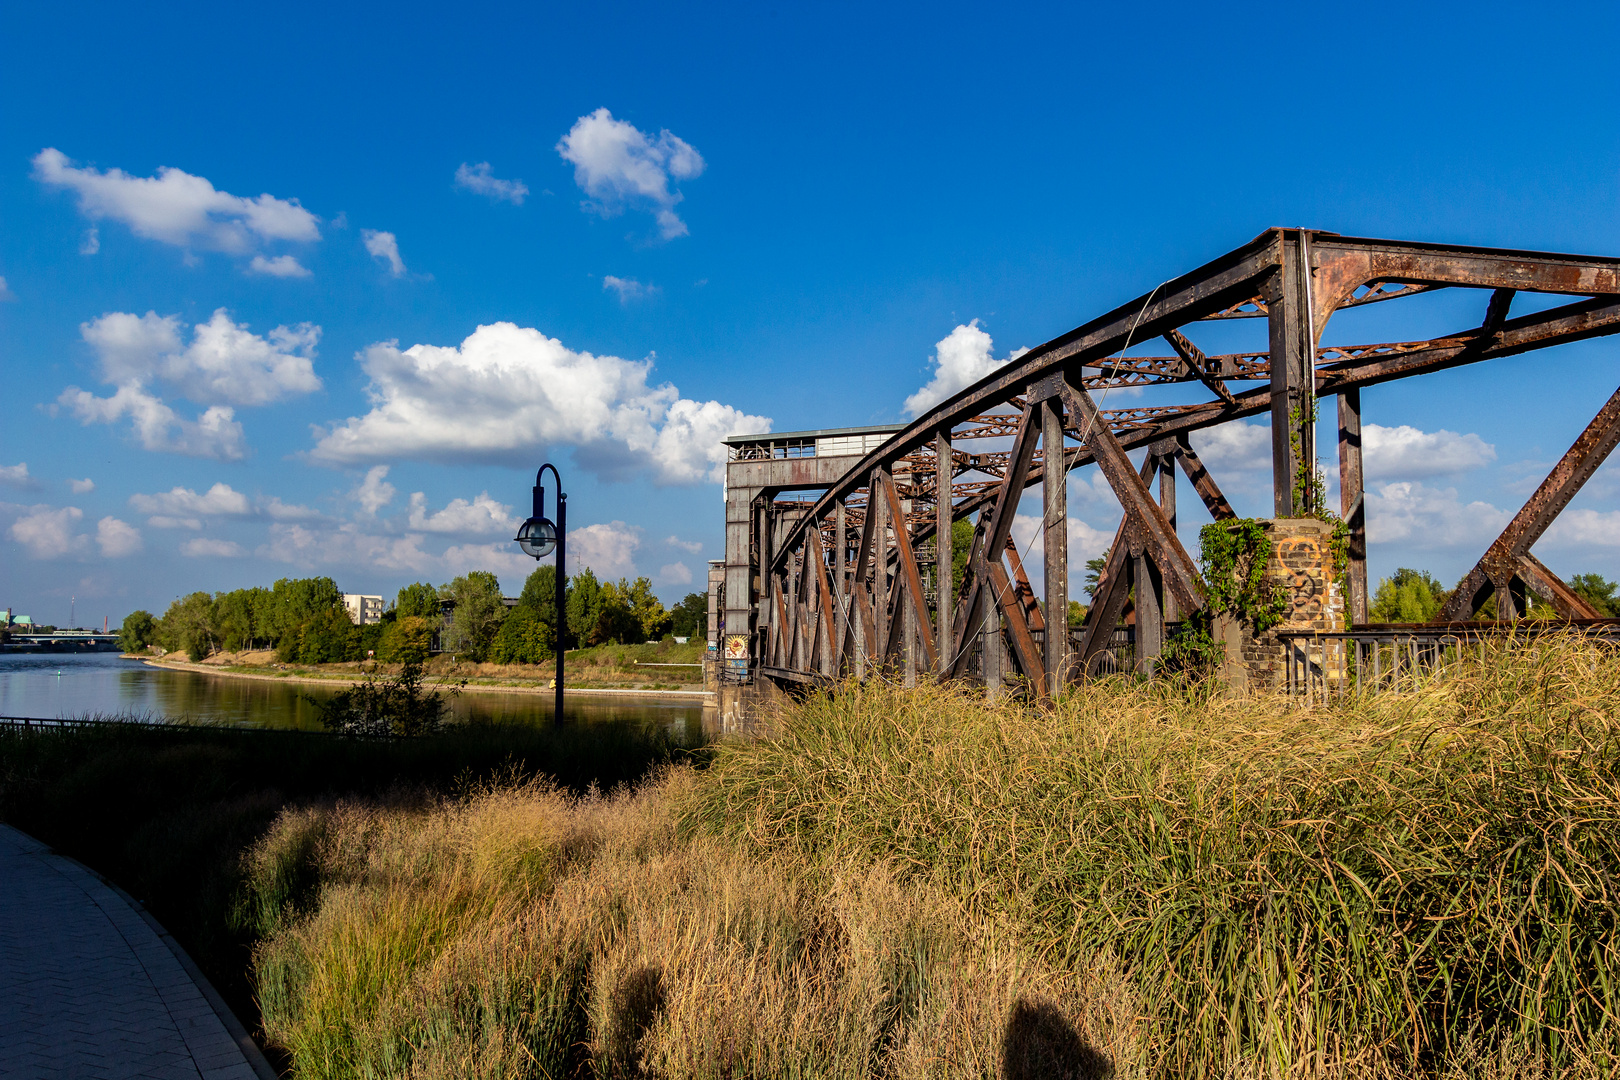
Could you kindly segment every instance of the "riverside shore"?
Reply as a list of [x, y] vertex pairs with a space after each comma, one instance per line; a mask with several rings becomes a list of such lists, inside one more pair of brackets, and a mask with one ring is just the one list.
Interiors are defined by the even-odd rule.
[[[365, 673], [334, 673], [330, 675], [252, 670], [218, 664], [194, 663], [189, 661], [125, 653], [125, 657], [139, 660], [154, 668], [186, 671], [206, 675], [244, 680], [327, 686], [341, 688], [365, 682]], [[683, 701], [701, 703], [711, 701], [713, 694], [699, 687], [677, 689], [601, 688], [565, 686], [565, 697], [587, 697], [629, 700]], [[538, 680], [527, 683], [475, 681], [476, 676], [468, 676], [468, 681], [460, 688], [463, 693], [527, 694], [551, 696], [555, 692], [551, 686]], [[431, 686], [456, 686], [462, 681], [456, 677], [430, 676], [424, 681]]]

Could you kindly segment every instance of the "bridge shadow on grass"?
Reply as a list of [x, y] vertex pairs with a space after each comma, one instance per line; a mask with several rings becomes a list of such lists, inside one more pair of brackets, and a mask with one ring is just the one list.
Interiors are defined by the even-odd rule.
[[1087, 1044], [1060, 1010], [1050, 1003], [1034, 1002], [1021, 998], [1014, 1006], [1006, 1026], [1002, 1050], [1002, 1076], [1007, 1080], [1108, 1080], [1114, 1073], [1113, 1063], [1106, 1055]]

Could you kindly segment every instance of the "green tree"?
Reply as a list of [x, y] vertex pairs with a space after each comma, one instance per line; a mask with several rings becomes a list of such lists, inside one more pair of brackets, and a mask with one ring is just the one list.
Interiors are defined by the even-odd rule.
[[227, 592], [216, 593], [214, 600], [214, 622], [221, 636], [222, 647], [227, 651], [233, 652], [249, 646], [252, 639], [254, 626], [250, 589], [240, 589]]
[[641, 623], [636, 614], [631, 596], [631, 586], [627, 579], [620, 579], [618, 583], [606, 582], [601, 587], [598, 620], [589, 640], [589, 644], [619, 643], [624, 644], [638, 643], [645, 639]]
[[498, 581], [494, 574], [486, 571], [474, 571], [455, 579], [441, 590], [441, 596], [455, 603], [448, 622], [441, 631], [443, 649], [476, 662], [484, 660], [506, 614]]
[[419, 582], [404, 587], [399, 590], [395, 606], [396, 618], [421, 617], [432, 621], [437, 619], [439, 614], [439, 591], [430, 584]]
[[1429, 573], [1408, 568], [1399, 568], [1392, 577], [1380, 580], [1369, 608], [1368, 621], [1375, 623], [1425, 623], [1433, 621], [1437, 617], [1447, 598], [1449, 592]]
[[277, 643], [278, 652], [284, 653], [298, 648], [297, 642], [304, 624], [312, 617], [342, 605], [341, 595], [334, 581], [329, 576], [304, 579], [280, 579], [273, 584], [269, 605], [269, 617], [260, 632]]
[[159, 624], [158, 640], [169, 651], [184, 651], [193, 662], [203, 660], [217, 646], [218, 636], [213, 623], [213, 600], [209, 593], [198, 591], [176, 600], [169, 607]]
[[156, 639], [158, 622], [148, 611], [137, 609], [126, 616], [119, 630], [119, 645], [122, 651], [129, 653], [141, 652]]
[[538, 618], [532, 609], [521, 604], [509, 613], [491, 645], [489, 656], [492, 662], [500, 664], [537, 664], [554, 658], [554, 632], [551, 626]]
[[1606, 580], [1600, 573], [1586, 573], [1577, 575], [1570, 579], [1569, 584], [1573, 591], [1585, 599], [1604, 617], [1620, 617], [1620, 597], [1616, 597], [1615, 593], [1620, 584]]
[[968, 560], [970, 559], [975, 530], [973, 525], [965, 519], [952, 521], [951, 532], [952, 572], [952, 588], [956, 595], [960, 595], [961, 584], [966, 572]]
[[643, 575], [630, 584], [621, 578], [616, 590], [622, 595], [636, 625], [630, 632], [637, 641], [658, 641], [670, 630], [671, 617], [653, 591], [650, 580]]
[[572, 577], [566, 598], [567, 609], [566, 614], [569, 642], [573, 647], [582, 647], [601, 643], [594, 638], [602, 612], [602, 586], [590, 568], [586, 567]]
[[386, 625], [376, 647], [378, 661], [385, 663], [425, 663], [429, 655], [433, 630], [429, 620], [420, 616], [404, 616]]
[[1099, 556], [1089, 560], [1085, 563], [1086, 571], [1084, 585], [1089, 599], [1095, 601], [1095, 595], [1100, 583], [1101, 577], [1107, 566], [1110, 555], [1110, 549], [1105, 549]]
[[697, 638], [701, 639], [706, 638], [708, 623], [708, 597], [706, 593], [693, 592], [686, 595], [671, 612], [671, 632], [678, 637]]
[[300, 631], [298, 659], [304, 663], [335, 663], [357, 658], [358, 635], [346, 609], [338, 606], [313, 615], [304, 623]]
[[550, 638], [554, 641], [557, 623], [556, 598], [556, 568], [550, 564], [536, 568], [527, 578], [518, 599], [518, 607], [531, 613], [538, 622], [547, 626]]

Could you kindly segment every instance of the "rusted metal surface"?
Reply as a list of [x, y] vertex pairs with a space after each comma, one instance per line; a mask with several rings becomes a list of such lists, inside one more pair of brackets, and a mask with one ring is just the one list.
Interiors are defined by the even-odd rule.
[[1358, 388], [1351, 388], [1338, 395], [1340, 492], [1341, 496], [1340, 515], [1348, 530], [1347, 575], [1349, 596], [1347, 602], [1353, 625], [1365, 624], [1368, 617], [1368, 586], [1366, 556], [1366, 534], [1360, 392]]
[[[1351, 617], [1366, 619], [1365, 536], [1360, 459], [1360, 388], [1620, 332], [1620, 259], [1369, 239], [1275, 228], [1236, 250], [1031, 350], [902, 427], [731, 437], [727, 505], [727, 636], [744, 626], [780, 670], [815, 668], [822, 678], [865, 673], [873, 663], [901, 664], [908, 682], [922, 669], [997, 685], [1010, 659], [1037, 692], [1053, 692], [1101, 654], [1136, 585], [1137, 662], [1149, 662], [1163, 622], [1197, 609], [1201, 582], [1175, 535], [1173, 457], [1213, 517], [1231, 518], [1232, 509], [1187, 439], [1194, 431], [1269, 413], [1272, 421], [1274, 510], [1283, 515], [1313, 510], [1317, 400], [1338, 396], [1341, 511], [1351, 525]], [[1469, 578], [1474, 604], [1498, 590], [1505, 614], [1518, 613], [1527, 586], [1567, 616], [1581, 616], [1584, 602], [1528, 551], [1620, 436], [1620, 426], [1595, 421], [1590, 429]], [[1066, 473], [1094, 464], [1100, 465], [1127, 510], [1073, 664], [1066, 660]], [[1473, 289], [1485, 294], [1477, 323], [1428, 340], [1322, 346], [1323, 331], [1336, 311], [1405, 299], [1438, 289]], [[1042, 485], [1045, 620], [1008, 541], [1021, 493]], [[1267, 350], [1208, 354], [1195, 341], [1203, 321], [1266, 318]], [[1190, 401], [1100, 409], [1092, 396], [1112, 388], [1188, 386]], [[950, 523], [978, 516], [973, 550], [959, 586], [952, 584]], [[1511, 315], [1520, 293], [1554, 294], [1568, 299], [1543, 311]], [[1163, 339], [1171, 355], [1137, 356], [1143, 342]], [[1129, 466], [1125, 453], [1150, 447], [1146, 472]], [[918, 547], [932, 541], [933, 566], [918, 565]], [[1161, 470], [1158, 502], [1147, 492], [1153, 469]], [[975, 439], [1011, 443], [974, 453]], [[806, 503], [778, 493], [811, 491]]]
[[[1515, 578], [1532, 588], [1567, 618], [1593, 618], [1600, 615], [1538, 562], [1526, 562], [1531, 548], [1620, 441], [1620, 388], [1599, 412], [1452, 595], [1440, 617], [1445, 620], [1469, 619], [1493, 593], [1498, 595], [1499, 618]], [[1524, 612], [1516, 603], [1509, 619]]]

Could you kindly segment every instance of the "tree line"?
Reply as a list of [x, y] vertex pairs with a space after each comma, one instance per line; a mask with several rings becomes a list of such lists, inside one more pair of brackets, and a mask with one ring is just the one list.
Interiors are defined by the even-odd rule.
[[[474, 662], [540, 663], [556, 656], [555, 567], [544, 565], [530, 574], [514, 607], [507, 608], [495, 574], [476, 570], [439, 586], [420, 581], [402, 587], [378, 624], [354, 625], [332, 578], [279, 579], [269, 588], [253, 587], [212, 594], [200, 591], [175, 599], [161, 618], [139, 609], [126, 617], [120, 630], [120, 646], [131, 653], [155, 645], [198, 661], [214, 653], [273, 648], [280, 662], [326, 663], [375, 659], [387, 663], [423, 663], [434, 647]], [[640, 643], [666, 636], [701, 637], [706, 634], [707, 596], [691, 592], [672, 610], [665, 610], [646, 577], [603, 582], [587, 567], [566, 583], [564, 648]]]

